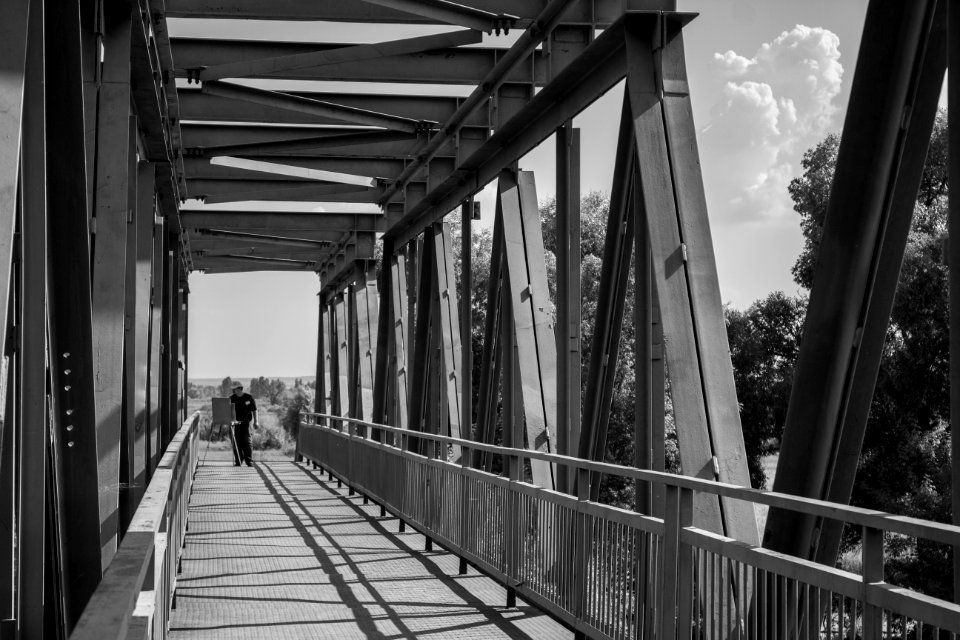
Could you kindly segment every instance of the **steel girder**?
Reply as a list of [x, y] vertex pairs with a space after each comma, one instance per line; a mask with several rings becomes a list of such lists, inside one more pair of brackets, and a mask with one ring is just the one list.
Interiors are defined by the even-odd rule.
[[[914, 207], [946, 65], [947, 29], [946, 3], [933, 1], [908, 4], [875, 0], [869, 5], [834, 177], [786, 421], [774, 490], [841, 503], [849, 502]], [[772, 508], [767, 521], [763, 546], [833, 565], [839, 548], [841, 529], [836, 523], [797, 516]]]

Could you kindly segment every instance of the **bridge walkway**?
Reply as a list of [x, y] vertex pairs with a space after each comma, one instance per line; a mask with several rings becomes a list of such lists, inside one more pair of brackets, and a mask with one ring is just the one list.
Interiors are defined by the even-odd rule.
[[505, 588], [471, 568], [466, 576], [458, 576], [458, 558], [442, 550], [424, 552], [424, 536], [411, 530], [398, 534], [398, 520], [381, 516], [379, 507], [362, 499], [309, 467], [278, 454], [258, 456], [253, 468], [234, 468], [229, 452], [210, 451], [197, 470], [189, 511], [187, 532], [169, 635], [176, 640], [218, 638], [568, 638], [574, 634], [536, 608], [518, 600], [518, 607], [507, 608]]

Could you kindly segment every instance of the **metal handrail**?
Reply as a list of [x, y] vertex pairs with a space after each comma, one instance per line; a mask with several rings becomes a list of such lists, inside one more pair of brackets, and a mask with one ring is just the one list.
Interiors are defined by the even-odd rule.
[[[883, 575], [884, 531], [953, 545], [960, 542], [959, 527], [876, 511], [671, 474], [475, 442], [327, 414], [303, 413], [297, 443], [297, 459], [306, 459], [340, 479], [422, 533], [496, 579], [580, 632], [595, 638], [676, 637], [802, 637], [864, 637], [928, 637], [930, 631], [960, 633], [959, 605], [886, 583]], [[862, 575], [769, 550], [693, 526], [695, 492], [781, 508], [858, 525], [863, 529]], [[662, 485], [661, 518], [591, 502], [586, 489], [591, 471]], [[576, 497], [529, 484], [515, 474], [525, 460], [540, 460], [572, 467], [579, 481]], [[470, 467], [472, 449], [504, 456], [504, 468], [514, 470], [509, 479]], [[411, 439], [463, 448], [460, 462], [411, 451]]]
[[960, 526], [937, 522], [875, 510], [747, 487], [665, 472], [642, 469], [525, 449], [517, 449], [435, 434], [406, 430], [363, 420], [319, 413], [305, 413], [301, 415], [345, 422], [396, 434], [408, 438], [412, 437], [444, 444], [456, 445], [467, 450], [475, 450], [527, 460], [538, 460], [564, 465], [575, 471], [591, 471], [705, 493], [793, 511], [819, 517], [837, 520], [860, 526], [875, 528], [912, 537], [918, 537], [949, 545], [960, 545]]
[[101, 640], [111, 638], [166, 638], [170, 612], [176, 588], [177, 569], [186, 531], [188, 502], [198, 461], [198, 434], [199, 412], [195, 412], [181, 427], [172, 439], [158, 465], [118, 549], [70, 636], [71, 640]]

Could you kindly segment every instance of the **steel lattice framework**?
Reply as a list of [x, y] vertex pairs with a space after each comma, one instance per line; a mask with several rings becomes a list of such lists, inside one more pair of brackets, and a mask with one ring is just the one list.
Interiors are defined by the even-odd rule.
[[[683, 28], [695, 15], [678, 12], [675, 0], [82, 0], [7, 0], [0, 25], [0, 336], [6, 359], [0, 490], [0, 632], [28, 638], [71, 631], [115, 554], [186, 413], [188, 277], [191, 272], [232, 273], [268, 270], [317, 272], [320, 281], [316, 412], [493, 445], [502, 418], [502, 444], [545, 454], [529, 461], [529, 480], [538, 486], [597, 499], [600, 474], [572, 477], [550, 454], [602, 461], [630, 271], [634, 269], [636, 312], [636, 467], [663, 470], [666, 361], [683, 472], [703, 480], [750, 486], [699, 161], [684, 55]], [[921, 172], [948, 59], [959, 60], [960, 9], [955, 0], [870, 1], [776, 479], [776, 491], [848, 503]], [[572, 118], [623, 80], [625, 84], [591, 357], [581, 381], [579, 133]], [[471, 241], [477, 191], [495, 180], [497, 195], [478, 392], [474, 391], [470, 304], [457, 291], [450, 215], [460, 220], [462, 290], [472, 287]], [[170, 36], [176, 20], [209, 21], [211, 35], [247, 20], [369, 24], [384, 32], [414, 26], [420, 35], [358, 43]], [[766, 526], [766, 547], [831, 565], [837, 555], [841, 526], [831, 520], [773, 509]], [[551, 299], [534, 174], [517, 169], [517, 160], [550, 136], [556, 136], [557, 282]], [[752, 504], [702, 491], [692, 503], [691, 524], [749, 545], [761, 543]], [[960, 412], [960, 278], [951, 278], [953, 408]], [[641, 484], [636, 510], [663, 517], [664, 490]], [[490, 470], [490, 455], [455, 444], [449, 456], [463, 465]], [[951, 265], [960, 265], [960, 212], [951, 200]], [[951, 138], [950, 179], [960, 182], [960, 145]], [[434, 441], [421, 437], [410, 446], [424, 455], [438, 455]], [[509, 48], [483, 36], [505, 32], [516, 36]], [[960, 80], [950, 77], [950, 103], [960, 99]]]

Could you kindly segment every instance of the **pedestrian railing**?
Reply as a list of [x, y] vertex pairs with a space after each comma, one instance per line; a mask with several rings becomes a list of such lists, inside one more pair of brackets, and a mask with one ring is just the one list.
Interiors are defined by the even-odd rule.
[[[883, 578], [884, 536], [904, 536], [952, 546], [960, 545], [960, 527], [677, 475], [479, 443], [322, 414], [302, 414], [296, 457], [311, 462], [360, 492], [426, 536], [507, 586], [509, 594], [518, 594], [589, 637], [618, 639], [835, 638], [943, 639], [960, 635], [960, 606], [886, 583]], [[693, 526], [693, 504], [706, 494], [843, 522], [863, 529], [862, 575], [775, 552]], [[591, 502], [586, 489], [592, 471], [659, 486], [661, 518]], [[533, 459], [565, 467], [581, 489], [578, 497], [528, 484], [518, 471]], [[498, 456], [509, 477], [496, 475], [468, 466], [475, 450]], [[460, 447], [462, 463], [450, 462], [445, 454]], [[412, 449], [440, 454], [435, 457], [423, 456]]]
[[166, 638], [171, 608], [174, 603], [178, 566], [186, 531], [188, 502], [198, 461], [198, 433], [199, 411], [184, 422], [168, 446], [151, 480], [116, 553], [71, 635], [71, 640], [97, 640], [129, 638]]

